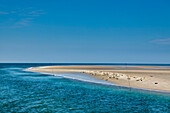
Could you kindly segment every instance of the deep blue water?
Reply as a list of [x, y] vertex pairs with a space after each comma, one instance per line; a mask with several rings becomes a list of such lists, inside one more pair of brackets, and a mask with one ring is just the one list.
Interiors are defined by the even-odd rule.
[[[42, 64], [44, 63], [38, 64], [6, 64], [2, 63], [4, 64], [0, 64], [0, 113], [15, 112], [64, 112], [62, 113], [71, 112], [73, 113], [86, 112], [96, 113], [101, 112], [120, 112], [118, 113], [125, 112], [138, 112], [147, 113], [149, 112], [154, 113], [156, 112], [161, 113], [166, 113], [170, 112], [170, 94], [132, 89], [125, 88], [121, 87], [104, 85], [86, 82], [58, 77], [50, 75], [31, 72], [22, 71], [22, 69], [28, 68], [28, 67], [52, 65], [76, 65], [76, 64]], [[116, 65], [116, 64], [90, 64], [93, 65]], [[169, 66], [168, 64], [160, 66]], [[77, 64], [78, 66], [82, 64]], [[117, 64], [118, 66], [122, 64]], [[135, 65], [134, 63], [130, 65]]]

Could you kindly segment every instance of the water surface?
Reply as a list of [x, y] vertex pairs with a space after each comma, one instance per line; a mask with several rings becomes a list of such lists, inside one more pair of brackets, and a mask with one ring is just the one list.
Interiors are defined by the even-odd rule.
[[24, 69], [30, 67], [54, 65], [77, 65], [75, 64], [0, 64], [0, 112], [4, 113], [11, 112], [71, 112], [76, 113], [83, 112], [120, 112], [151, 112], [155, 113], [156, 112], [168, 113], [170, 108], [170, 95], [166, 93], [162, 93], [156, 92], [146, 91], [131, 89], [121, 87], [105, 85], [98, 84], [80, 81], [79, 80], [63, 78], [64, 77], [59, 77], [48, 74], [46, 74], [31, 72], [21, 71]]

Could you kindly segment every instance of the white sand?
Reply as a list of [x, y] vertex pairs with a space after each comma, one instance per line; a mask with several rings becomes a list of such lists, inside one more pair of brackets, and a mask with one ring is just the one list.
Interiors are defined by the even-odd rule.
[[[129, 87], [140, 88], [149, 89], [158, 90], [170, 92], [170, 68], [168, 67], [147, 66], [127, 66], [128, 67], [122, 66], [46, 66], [44, 67], [35, 67], [27, 69], [27, 71], [41, 72], [54, 73], [68, 73], [77, 72], [89, 74], [98, 79], [104, 80], [112, 82], [117, 85], [125, 86]], [[121, 70], [122, 67], [126, 67], [122, 69]], [[119, 69], [116, 68], [121, 68]]]

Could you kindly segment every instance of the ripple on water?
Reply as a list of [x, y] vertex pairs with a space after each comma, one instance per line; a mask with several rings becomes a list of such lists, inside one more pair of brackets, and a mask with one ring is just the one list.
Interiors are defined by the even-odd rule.
[[[62, 78], [58, 78], [54, 76], [44, 74], [25, 72], [23, 72], [19, 69], [8, 69], [6, 70], [0, 70], [0, 106], [1, 112], [159, 112], [168, 113], [169, 111], [170, 95], [161, 93], [131, 89], [131, 92], [129, 89], [120, 87], [112, 86], [108, 86], [97, 84]], [[19, 66], [15, 68], [20, 68]]]

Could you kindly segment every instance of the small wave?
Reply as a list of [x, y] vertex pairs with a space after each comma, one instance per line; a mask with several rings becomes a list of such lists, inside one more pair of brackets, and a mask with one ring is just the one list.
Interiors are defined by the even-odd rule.
[[34, 67], [28, 67], [30, 68], [26, 68], [28, 69], [32, 69]]

